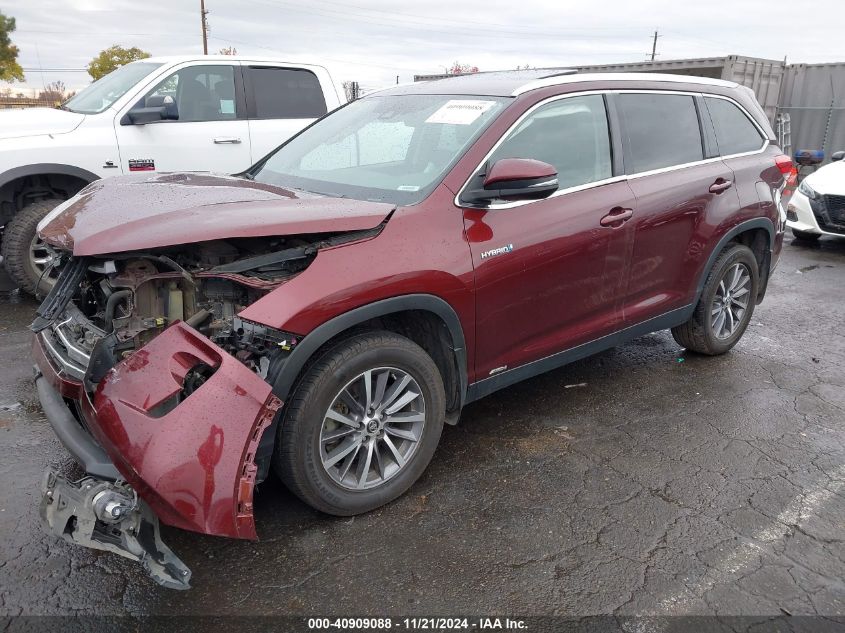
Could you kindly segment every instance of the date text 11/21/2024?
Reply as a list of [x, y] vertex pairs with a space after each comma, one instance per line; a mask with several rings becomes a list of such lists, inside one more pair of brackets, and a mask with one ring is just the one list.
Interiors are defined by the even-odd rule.
[[518, 619], [491, 617], [482, 617], [475, 619], [465, 618], [429, 617], [387, 618], [309, 618], [307, 624], [309, 630], [360, 630], [381, 631], [394, 629], [417, 630], [432, 630], [436, 631], [449, 630], [526, 630], [527, 626], [524, 620]]

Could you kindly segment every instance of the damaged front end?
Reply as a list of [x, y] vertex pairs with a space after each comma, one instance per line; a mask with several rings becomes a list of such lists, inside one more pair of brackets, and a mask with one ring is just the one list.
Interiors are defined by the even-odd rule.
[[206, 534], [248, 539], [257, 539], [252, 508], [253, 489], [268, 473], [275, 437], [275, 416], [282, 403], [272, 392], [271, 383], [299, 337], [238, 318], [239, 312], [306, 268], [320, 249], [368, 236], [372, 230], [339, 234], [277, 238], [239, 238], [115, 255], [70, 258], [33, 324], [36, 379], [42, 406], [61, 440], [91, 476], [74, 483], [52, 472], [45, 476], [41, 514], [52, 532], [74, 543], [115, 552], [141, 562], [155, 580], [168, 587], [187, 588], [190, 572], [159, 539], [158, 522]]
[[42, 500], [39, 513], [45, 523], [56, 536], [78, 545], [111, 552], [138, 561], [158, 584], [172, 589], [189, 589], [191, 572], [161, 540], [158, 520], [148, 505], [139, 499], [136, 492], [123, 482], [115, 483], [90, 477], [72, 482], [52, 472], [46, 472], [42, 484]]

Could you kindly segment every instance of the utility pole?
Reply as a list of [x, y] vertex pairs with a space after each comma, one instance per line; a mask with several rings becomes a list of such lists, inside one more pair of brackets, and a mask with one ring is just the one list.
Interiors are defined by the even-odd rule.
[[207, 29], [208, 31], [207, 16], [208, 12], [205, 8], [205, 0], [200, 0], [201, 14], [201, 26], [202, 30], [203, 50], [203, 55], [208, 55]]
[[656, 29], [653, 35], [653, 44], [650, 61], [653, 62], [655, 61], [656, 53], [657, 41], [658, 37], [660, 37], [657, 30]]

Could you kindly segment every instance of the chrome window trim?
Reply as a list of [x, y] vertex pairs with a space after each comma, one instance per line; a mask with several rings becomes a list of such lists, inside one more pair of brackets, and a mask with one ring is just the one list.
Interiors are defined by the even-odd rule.
[[[761, 154], [770, 146], [770, 140], [761, 127], [742, 105], [731, 97], [704, 92], [651, 89], [603, 89], [575, 92], [552, 96], [535, 104], [520, 116], [503, 134], [473, 170], [455, 195], [453, 202], [456, 207], [463, 209], [494, 210], [513, 208], [617, 182], [649, 176], [730, 159]], [[761, 149], [728, 155], [722, 155], [682, 164], [631, 174], [627, 173], [609, 178], [559, 190], [547, 197], [537, 200], [525, 200], [493, 204], [483, 207], [470, 207], [461, 204], [460, 198], [474, 176], [518, 125], [537, 109], [549, 103], [568, 98], [592, 95], [605, 95], [610, 93], [623, 94], [650, 94], [654, 93], [690, 96], [712, 97], [726, 100], [737, 106], [752, 123], [761, 135], [763, 142]], [[642, 75], [638, 80], [643, 81]], [[578, 77], [573, 75], [568, 77]]]
[[[754, 118], [743, 105], [731, 98], [723, 95], [717, 95], [709, 93], [701, 93], [702, 98], [715, 98], [727, 101], [738, 107], [741, 111], [757, 130], [764, 142], [763, 147], [759, 150], [755, 150], [722, 156], [720, 153], [720, 158], [732, 158], [755, 154], [764, 151], [770, 143], [768, 135]], [[718, 146], [718, 135], [715, 140]], [[713, 125], [715, 135], [715, 122]], [[708, 114], [709, 117], [709, 109]]]

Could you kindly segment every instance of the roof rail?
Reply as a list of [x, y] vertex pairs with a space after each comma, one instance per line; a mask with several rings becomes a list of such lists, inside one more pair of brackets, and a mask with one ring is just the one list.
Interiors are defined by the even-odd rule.
[[696, 76], [642, 72], [628, 73], [577, 73], [577, 71], [571, 71], [547, 76], [529, 82], [517, 88], [512, 92], [512, 96], [518, 96], [526, 92], [550, 86], [577, 82], [596, 81], [623, 81], [680, 83], [723, 86], [724, 87], [737, 87], [739, 83]]

